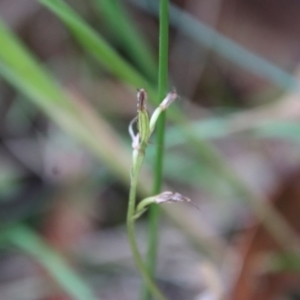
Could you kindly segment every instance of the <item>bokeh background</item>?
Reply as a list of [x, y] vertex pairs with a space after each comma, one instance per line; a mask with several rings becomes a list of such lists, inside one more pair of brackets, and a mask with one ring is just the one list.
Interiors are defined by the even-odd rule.
[[[136, 114], [136, 88], [145, 88], [149, 94], [149, 112], [153, 111], [157, 102], [158, 1], [150, 0], [0, 0], [0, 300], [37, 300], [94, 299], [117, 300], [138, 299], [142, 281], [132, 261], [125, 228], [131, 158], [131, 143], [127, 127]], [[299, 118], [300, 2], [295, 0], [175, 0], [171, 1], [170, 18], [169, 79], [171, 88], [175, 87], [180, 97], [168, 112], [167, 119], [164, 167], [164, 189], [177, 191], [189, 197], [199, 209], [187, 204], [166, 204], [161, 206], [156, 282], [169, 299], [202, 300], [226, 299], [233, 300], [261, 300], [300, 299], [299, 261], [300, 201], [300, 129]], [[146, 161], [139, 185], [139, 200], [150, 195], [153, 181], [153, 168], [156, 146], [154, 137], [148, 147]], [[137, 237], [142, 255], [146, 254], [147, 236], [147, 213], [137, 223]]]

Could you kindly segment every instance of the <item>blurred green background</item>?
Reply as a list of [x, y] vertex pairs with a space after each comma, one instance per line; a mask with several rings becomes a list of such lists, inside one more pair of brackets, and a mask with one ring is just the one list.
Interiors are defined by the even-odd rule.
[[[141, 279], [133, 264], [124, 226], [126, 216], [131, 158], [131, 142], [128, 132], [128, 124], [136, 116], [136, 88], [145, 88], [149, 95], [149, 111], [153, 111], [157, 102], [158, 1], [142, 0], [0, 0], [0, 160], [0, 300], [138, 299]], [[167, 113], [166, 141], [163, 177], [165, 189], [177, 191], [189, 197], [201, 210], [185, 204], [162, 205], [163, 213], [160, 221], [157, 283], [169, 299], [299, 299], [299, 249], [298, 234], [300, 227], [298, 216], [300, 193], [298, 189], [300, 158], [299, 150], [300, 134], [299, 76], [300, 30], [300, 5], [299, 1], [239, 0], [177, 0], [171, 2], [170, 15], [169, 86], [176, 89], [181, 98]], [[149, 196], [152, 187], [154, 158], [156, 145], [154, 137], [147, 150], [146, 165], [140, 178], [139, 199]], [[142, 254], [146, 252], [147, 213], [137, 224], [137, 237]]]

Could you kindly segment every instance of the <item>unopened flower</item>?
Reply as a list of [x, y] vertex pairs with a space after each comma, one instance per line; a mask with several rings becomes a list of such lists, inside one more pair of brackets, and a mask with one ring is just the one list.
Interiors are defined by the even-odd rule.
[[147, 92], [143, 89], [138, 89], [137, 96], [138, 101], [137, 102], [137, 110], [140, 111], [146, 111], [147, 109], [146, 105], [148, 98]]
[[169, 92], [162, 102], [161, 101], [160, 107], [163, 109], [161, 110], [166, 110], [170, 105], [171, 103], [175, 101], [178, 96], [176, 90], [172, 90], [174, 91]]
[[176, 192], [166, 191], [154, 197], [156, 203], [158, 204], [162, 203], [179, 202], [191, 202], [191, 200], [187, 197], [184, 196], [179, 193]]
[[147, 209], [149, 205], [156, 203], [156, 204], [173, 203], [183, 202], [188, 203], [199, 209], [199, 207], [192, 202], [190, 198], [186, 197], [181, 194], [176, 192], [166, 191], [157, 195], [149, 197], [144, 199], [138, 204], [134, 218], [136, 219], [140, 217]]

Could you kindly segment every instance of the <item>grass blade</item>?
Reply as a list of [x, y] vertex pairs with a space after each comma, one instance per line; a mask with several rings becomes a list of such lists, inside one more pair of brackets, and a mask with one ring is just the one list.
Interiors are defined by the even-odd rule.
[[153, 55], [147, 42], [140, 33], [137, 28], [136, 24], [134, 24], [130, 18], [126, 9], [120, 0], [110, 1], [112, 0], [94, 0], [95, 3], [101, 14], [112, 29], [114, 33], [122, 43], [122, 45], [125, 49], [127, 53], [130, 57], [132, 59], [151, 82], [156, 83], [157, 81], [156, 77], [157, 73], [156, 61], [154, 59]]
[[5, 229], [0, 236], [2, 240], [11, 244], [19, 248], [30, 255], [42, 265], [53, 278], [72, 299], [81, 300], [93, 300], [100, 299], [91, 292], [90, 287], [86, 285], [84, 281], [67, 265], [64, 259], [40, 238], [36, 232], [24, 225], [18, 225]]
[[[159, 60], [158, 83], [158, 101], [157, 106], [161, 102], [167, 93], [168, 85], [168, 64], [169, 42], [169, 0], [160, 0], [159, 39]], [[147, 262], [148, 270], [151, 276], [154, 277], [156, 266], [159, 229], [159, 215], [160, 209], [158, 205], [152, 204], [150, 208], [148, 236], [148, 243]], [[155, 178], [152, 195], [158, 195], [161, 191], [163, 177], [164, 149], [165, 135], [165, 126], [166, 114], [164, 111], [161, 115], [157, 123], [156, 136], [156, 142], [158, 146], [156, 148], [156, 155], [154, 167], [154, 172]], [[142, 291], [141, 299], [145, 300], [150, 299], [150, 293], [146, 285], [144, 285]]]
[[[0, 22], [0, 42], [3, 47], [0, 47], [0, 74], [11, 84], [23, 93], [49, 116], [53, 120], [73, 137], [82, 142], [99, 158], [107, 164], [111, 170], [126, 182], [128, 182], [128, 176], [127, 169], [129, 165], [127, 157], [129, 156], [128, 151], [116, 137], [112, 129], [85, 104], [65, 94], [56, 82], [51, 77], [33, 58], [30, 54], [9, 30]], [[100, 142], [105, 140], [105, 144]], [[120, 155], [121, 149], [124, 150]]]
[[150, 91], [149, 85], [147, 82], [134, 68], [118, 55], [118, 54], [106, 41], [81, 19], [79, 15], [61, 0], [38, 0], [62, 20], [80, 44], [106, 68], [118, 78], [129, 84], [130, 84], [136, 87], [143, 87]]

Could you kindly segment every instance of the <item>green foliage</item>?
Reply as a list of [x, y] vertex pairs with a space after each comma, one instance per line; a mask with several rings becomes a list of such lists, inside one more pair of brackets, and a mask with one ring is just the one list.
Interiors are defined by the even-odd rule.
[[157, 81], [157, 69], [155, 60], [147, 41], [139, 31], [136, 25], [132, 21], [131, 17], [126, 10], [126, 7], [123, 5], [121, 0], [112, 1], [108, 0], [94, 0], [94, 2], [99, 11], [113, 32], [118, 38], [125, 50], [127, 54], [137, 65], [146, 75], [149, 80], [154, 83]]
[[[128, 184], [129, 152], [119, 140], [118, 136], [104, 120], [101, 115], [97, 115], [94, 111], [80, 105], [60, 86], [49, 72], [4, 24], [0, 21], [0, 75], [20, 93], [24, 95], [67, 133], [87, 148], [119, 178]], [[97, 6], [102, 8], [108, 23], [118, 35], [126, 50], [142, 74], [128, 62], [93, 29], [74, 10], [61, 0], [38, 0], [47, 7], [61, 20], [84, 50], [95, 58], [99, 63], [119, 80], [131, 88], [142, 87], [146, 89], [153, 104], [157, 103], [165, 96], [167, 88], [167, 44], [162, 44], [160, 51], [160, 64], [159, 91], [156, 93], [156, 66], [152, 54], [140, 33], [135, 28], [130, 19], [123, 11], [121, 3], [107, 0], [94, 0]], [[217, 118], [192, 125], [178, 108], [170, 111], [169, 117], [180, 129], [170, 129], [167, 134], [166, 144], [169, 148], [187, 143], [189, 147], [202, 161], [203, 168], [199, 169], [194, 166], [177, 176], [177, 181], [188, 172], [194, 172], [200, 178], [206, 175], [206, 179], [215, 176], [231, 184], [252, 208], [259, 218], [266, 218], [266, 225], [273, 234], [279, 236], [278, 240], [283, 243], [290, 238], [290, 229], [268, 208], [259, 205], [252, 193], [235, 177], [219, 155], [206, 139], [225, 137], [230, 133], [230, 127], [227, 127], [227, 120]], [[190, 16], [172, 7], [171, 12], [171, 23], [181, 28], [184, 32], [228, 59], [253, 72], [272, 81], [282, 87], [298, 87], [298, 82], [284, 71], [240, 47], [209, 28], [198, 22]], [[1, 230], [2, 244], [12, 244], [31, 255], [42, 264], [66, 292], [75, 299], [96, 299], [90, 289], [67, 265], [64, 260], [41, 239], [36, 232], [21, 224]], [[299, 125], [291, 122], [273, 122], [254, 129], [251, 133], [262, 138], [279, 138], [295, 142], [299, 141]], [[156, 180], [154, 189], [155, 193], [159, 192], [162, 180], [162, 168], [163, 162], [173, 167], [175, 161], [179, 169], [187, 163], [191, 164], [191, 160], [182, 155], [180, 160], [172, 154], [165, 160], [163, 156], [164, 132], [164, 118], [158, 124], [156, 164], [154, 170]], [[155, 267], [155, 248], [152, 244], [156, 242], [157, 226], [157, 210], [153, 214], [151, 260], [151, 265]], [[214, 192], [214, 185], [205, 185], [209, 192]], [[161, 33], [161, 41], [167, 41], [166, 32]], [[171, 169], [166, 168], [166, 174], [175, 172]], [[140, 183], [144, 192], [146, 184]], [[166, 15], [161, 20], [167, 22]], [[112, 14], [118, 17], [111, 18]]]

